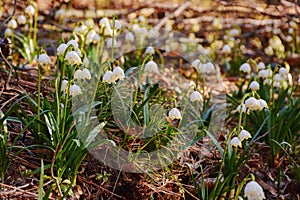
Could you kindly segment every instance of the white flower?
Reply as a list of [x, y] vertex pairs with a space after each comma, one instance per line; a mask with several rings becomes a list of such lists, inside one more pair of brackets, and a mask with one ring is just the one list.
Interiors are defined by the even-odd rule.
[[76, 51], [79, 47], [79, 45], [77, 41], [73, 39], [69, 41], [68, 40], [67, 46], [68, 46], [72, 45], [75, 49]]
[[231, 52], [231, 47], [227, 44], [225, 45], [224, 45], [221, 51], [222, 51], [222, 53], [226, 54], [230, 54]]
[[128, 32], [127, 34], [126, 32], [125, 39], [127, 42], [133, 42], [134, 40], [134, 36], [132, 32]]
[[180, 111], [176, 108], [174, 108], [170, 110], [168, 114], [170, 120], [171, 119], [172, 120], [177, 119], [181, 119], [182, 117]]
[[120, 29], [121, 29], [122, 25], [120, 21], [119, 20], [115, 20], [115, 24], [114, 28], [112, 23], [111, 25], [111, 28]]
[[282, 76], [281, 78], [280, 74], [275, 74], [273, 80], [279, 82], [282, 80]]
[[89, 60], [86, 56], [83, 61], [84, 66], [87, 67], [89, 66]]
[[259, 99], [260, 107], [261, 109], [266, 108], [268, 108], [267, 102], [265, 100], [261, 99]]
[[26, 24], [26, 17], [24, 15], [21, 15], [17, 18], [18, 24], [22, 25], [20, 24]]
[[84, 35], [86, 32], [87, 34], [88, 28], [86, 25], [82, 24], [83, 25], [77, 26], [74, 28], [74, 32], [78, 35]]
[[239, 112], [240, 114], [240, 112], [249, 114], [249, 110], [247, 110], [247, 106], [246, 108], [245, 104], [240, 104], [242, 105], [238, 105], [236, 109], [232, 111], [233, 114], [237, 112]]
[[61, 43], [57, 49], [57, 55], [63, 55], [64, 54], [67, 47], [68, 47], [65, 43]]
[[112, 71], [108, 71], [104, 74], [103, 78], [103, 82], [109, 83], [110, 84], [115, 82], [114, 75]]
[[91, 79], [91, 75], [90, 71], [86, 68], [84, 68], [81, 73], [81, 79], [86, 79], [90, 80]]
[[197, 69], [200, 67], [201, 63], [202, 62], [198, 59], [197, 59], [192, 62], [192, 66]]
[[108, 48], [112, 48], [112, 46], [117, 47], [118, 47], [118, 45], [117, 40], [112, 38], [108, 38], [107, 42], [107, 46]]
[[288, 74], [288, 70], [286, 68], [282, 67], [279, 69], [279, 74], [284, 77], [285, 76]]
[[255, 91], [259, 89], [260, 87], [259, 83], [256, 81], [252, 81], [249, 86], [249, 88], [253, 91]]
[[55, 19], [61, 19], [65, 16], [65, 12], [66, 13], [64, 9], [61, 8], [55, 12]]
[[105, 17], [101, 19], [99, 23], [99, 24], [101, 27], [105, 27], [109, 26], [110, 22], [109, 24], [109, 19]]
[[25, 13], [27, 13], [29, 15], [33, 16], [35, 12], [35, 8], [31, 5], [27, 6], [25, 9]]
[[289, 22], [289, 25], [293, 28], [298, 29], [298, 26], [296, 21], [293, 20]]
[[114, 81], [115, 79], [115, 81], [119, 79], [122, 80], [125, 78], [124, 71], [121, 67], [117, 66], [113, 71]]
[[282, 86], [280, 82], [278, 81], [274, 81], [273, 84], [274, 87], [281, 88]]
[[293, 81], [291, 73], [288, 73], [287, 76], [288, 83], [291, 87], [293, 85]]
[[63, 80], [61, 86], [61, 90], [64, 91], [65, 91], [67, 86], [68, 82], [67, 80]]
[[93, 19], [91, 18], [88, 19], [84, 21], [86, 22], [84, 22], [86, 26], [91, 27], [95, 27], [95, 24]]
[[258, 77], [265, 78], [263, 79], [270, 77], [272, 77], [273, 71], [272, 70], [268, 68], [269, 69], [261, 70], [260, 71], [259, 70]]
[[259, 100], [255, 99], [257, 98], [251, 97], [249, 98], [246, 100], [245, 99], [245, 103], [246, 107], [250, 109], [251, 110], [257, 110], [261, 107], [260, 104]]
[[86, 44], [93, 43], [94, 41], [94, 39], [96, 35], [97, 34], [95, 30], [90, 30], [87, 35], [86, 38]]
[[12, 29], [16, 29], [18, 25], [17, 24], [16, 20], [15, 19], [11, 19], [8, 23], [7, 26]]
[[267, 79], [264, 80], [263, 84], [266, 85], [272, 85], [273, 82], [272, 79], [267, 78]]
[[246, 73], [250, 74], [251, 70], [251, 66], [247, 63], [245, 63], [241, 65], [239, 69], [241, 71], [245, 73]]
[[203, 100], [202, 95], [197, 91], [195, 91], [191, 93], [190, 97], [190, 101], [193, 102], [198, 101], [202, 101]]
[[71, 65], [80, 64], [82, 63], [81, 59], [78, 54], [78, 53], [74, 51], [71, 51], [67, 53], [65, 59], [66, 61], [67, 59], [68, 64]]
[[148, 46], [150, 47], [147, 47], [145, 53], [148, 54], [153, 54], [151, 55], [155, 54], [155, 51], [153, 47], [152, 46]]
[[4, 34], [7, 36], [11, 36], [13, 34], [13, 30], [10, 28], [6, 28]]
[[104, 29], [104, 35], [107, 36], [112, 36], [113, 34], [113, 29], [110, 28], [110, 26], [106, 26]]
[[139, 21], [141, 22], [145, 22], [146, 20], [146, 18], [142, 15], [141, 14], [138, 18]]
[[260, 70], [265, 69], [265, 64], [263, 62], [259, 62], [257, 65], [257, 69]]
[[294, 38], [290, 35], [287, 35], [285, 39], [287, 42], [291, 42], [293, 39]]
[[204, 73], [210, 73], [215, 71], [214, 65], [210, 62], [207, 62], [205, 65], [204, 63], [205, 69]]
[[46, 54], [43, 54], [39, 55], [38, 59], [38, 63], [42, 65], [50, 64], [51, 62], [51, 61], [50, 57]]
[[242, 130], [239, 134], [239, 136], [238, 136], [241, 141], [246, 140], [252, 137], [250, 133], [246, 130]]
[[81, 94], [81, 90], [79, 86], [75, 84], [73, 85], [71, 85], [69, 89], [69, 95], [73, 96], [77, 96], [77, 95]]
[[249, 199], [247, 200], [260, 200], [265, 199], [264, 191], [263, 190], [261, 186], [255, 181], [251, 181], [247, 183], [244, 191], [245, 196]]
[[146, 63], [145, 68], [145, 72], [152, 73], [152, 72], [157, 73], [158, 73], [158, 68], [157, 64], [153, 61], [150, 61]]
[[91, 79], [91, 75], [90, 71], [86, 68], [85, 68], [82, 70], [79, 69], [75, 71], [74, 75], [74, 79], [81, 80], [87, 79], [89, 80]]
[[231, 139], [230, 144], [230, 145], [234, 147], [239, 147], [237, 146], [242, 147], [242, 145], [241, 140], [237, 137], [235, 137]]
[[294, 33], [294, 29], [293, 28], [289, 28], [288, 31], [289, 34], [293, 34]]

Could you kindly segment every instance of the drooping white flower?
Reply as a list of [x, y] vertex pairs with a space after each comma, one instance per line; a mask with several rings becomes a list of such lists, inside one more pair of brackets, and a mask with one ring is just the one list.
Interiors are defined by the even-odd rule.
[[282, 67], [279, 69], [279, 74], [283, 77], [287, 75], [288, 74], [288, 70], [286, 68]]
[[71, 51], [67, 53], [65, 59], [65, 61], [66, 59], [69, 65], [81, 64], [82, 62], [81, 58], [80, 57], [77, 52], [73, 51]]
[[261, 70], [259, 71], [258, 76], [259, 77], [263, 78], [264, 79], [270, 77], [272, 77], [273, 71], [272, 70], [268, 68], [269, 69]]
[[119, 79], [122, 80], [125, 78], [124, 70], [120, 67], [118, 66], [113, 70], [113, 74], [115, 81]]
[[86, 68], [84, 68], [81, 73], [81, 79], [86, 79], [90, 80], [91, 79], [91, 75], [90, 71]]
[[46, 65], [51, 63], [51, 61], [50, 57], [46, 54], [45, 53], [40, 55], [39, 55], [38, 59], [38, 63], [42, 65]]
[[239, 136], [238, 136], [242, 143], [243, 140], [246, 140], [252, 137], [250, 133], [246, 130], [242, 130], [239, 134]]
[[79, 69], [75, 71], [74, 75], [74, 79], [81, 80], [87, 79], [89, 80], [91, 79], [91, 75], [90, 71], [86, 68], [85, 68], [82, 70]]
[[35, 8], [31, 5], [27, 6], [25, 9], [25, 13], [27, 13], [29, 15], [33, 16], [35, 12]]
[[259, 62], [257, 65], [257, 69], [260, 70], [265, 69], [265, 65], [264, 62]]
[[108, 48], [112, 48], [112, 46], [117, 47], [119, 46], [117, 40], [112, 38], [108, 38], [107, 43], [106, 43]]
[[265, 100], [261, 99], [259, 99], [260, 107], [258, 107], [262, 110], [264, 108], [268, 108], [267, 102]]
[[294, 32], [294, 29], [292, 27], [288, 29], [288, 33], [291, 34], [295, 33]]
[[202, 95], [197, 91], [195, 91], [191, 93], [190, 97], [190, 101], [192, 102], [199, 101], [203, 101]]
[[280, 34], [281, 30], [278, 28], [274, 28], [272, 32], [273, 32], [274, 35], [276, 35]]
[[221, 51], [222, 51], [222, 53], [226, 54], [230, 54], [231, 52], [231, 47], [227, 44], [225, 45], [224, 45]]
[[202, 62], [198, 59], [197, 59], [192, 62], [192, 66], [197, 69], [200, 67], [201, 63]]
[[114, 75], [112, 71], [108, 71], [104, 74], [103, 78], [103, 82], [110, 83], [108, 84], [115, 83]]
[[236, 109], [232, 111], [233, 114], [237, 112], [239, 112], [240, 114], [240, 112], [249, 114], [249, 111], [245, 105], [246, 104], [240, 104], [242, 105], [238, 105]]
[[7, 27], [8, 27], [12, 29], [16, 29], [18, 25], [15, 19], [12, 19], [8, 22]]
[[109, 19], [105, 17], [103, 18], [99, 21], [99, 25], [102, 27], [106, 27], [110, 25], [109, 20]]
[[240, 30], [235, 28], [236, 29], [232, 29], [228, 31], [228, 35], [229, 34], [232, 36], [239, 36], [240, 34]]
[[79, 45], [77, 41], [73, 39], [67, 42], [67, 46], [68, 46], [72, 45], [75, 49], [76, 51], [79, 47]]
[[64, 91], [65, 91], [67, 86], [68, 82], [67, 80], [63, 80], [61, 86], [61, 90]]
[[281, 88], [282, 86], [280, 82], [281, 81], [274, 81], [273, 84], [273, 86], [277, 88]]
[[104, 29], [104, 35], [107, 36], [112, 36], [113, 34], [113, 30], [110, 26], [106, 26]]
[[241, 140], [237, 137], [235, 137], [231, 139], [230, 144], [231, 146], [236, 147], [242, 147], [242, 145]]
[[158, 68], [157, 64], [153, 61], [150, 61], [146, 63], [145, 68], [145, 72], [150, 73], [158, 73]]
[[245, 73], [246, 73], [250, 74], [251, 70], [251, 66], [247, 63], [245, 63], [241, 65], [239, 69], [241, 71]]
[[275, 74], [273, 80], [279, 82], [282, 80], [282, 76], [281, 78], [280, 74]]
[[205, 63], [207, 64], [203, 64], [205, 65], [205, 69], [204, 73], [210, 73], [215, 71], [215, 69], [213, 63], [209, 62]]
[[81, 90], [79, 86], [75, 84], [73, 85], [71, 85], [69, 89], [69, 95], [73, 96], [73, 97], [78, 95], [81, 94]]
[[291, 35], [287, 35], [285, 39], [288, 43], [289, 42], [293, 41], [293, 37]]
[[251, 97], [247, 99], [246, 98], [245, 103], [246, 107], [250, 109], [251, 110], [257, 110], [261, 107], [260, 104], [259, 100], [255, 99], [257, 98]]
[[57, 55], [63, 55], [64, 54], [67, 47], [68, 47], [65, 43], [62, 43], [58, 46], [57, 51]]
[[78, 35], [83, 35], [87, 33], [88, 29], [88, 27], [86, 25], [82, 24], [80, 26], [76, 26], [74, 29], [74, 32]]
[[26, 24], [26, 17], [23, 15], [21, 15], [17, 18], [18, 24], [22, 25]]
[[176, 108], [174, 108], [170, 110], [168, 114], [169, 119], [173, 120], [176, 119], [181, 119], [182, 117], [180, 111]]
[[62, 8], [61, 8], [55, 12], [55, 19], [60, 19], [64, 18], [64, 17], [66, 13], [66, 11]]
[[6, 28], [4, 34], [7, 36], [11, 36], [12, 35], [14, 31], [10, 28]]
[[146, 49], [145, 53], [148, 54], [153, 54], [151, 55], [155, 54], [155, 51], [153, 47], [152, 46], [148, 46]]
[[253, 91], [255, 91], [259, 89], [260, 87], [259, 83], [256, 81], [252, 81], [249, 86], [249, 88]]
[[263, 190], [261, 186], [255, 181], [251, 181], [247, 183], [245, 188], [244, 193], [248, 200], [261, 200], [265, 199], [264, 191]]
[[96, 43], [100, 41], [100, 37], [96, 32], [96, 31], [92, 29], [93, 30], [91, 30], [87, 33], [86, 40], [86, 44], [92, 43]]
[[134, 36], [132, 32], [127, 32], [125, 36], [125, 40], [128, 42], [133, 42], [134, 40]]
[[86, 56], [83, 61], [84, 66], [87, 67], [89, 66], [89, 60]]
[[120, 29], [121, 29], [122, 25], [120, 21], [119, 20], [115, 20], [114, 24], [115, 23], [113, 28], [113, 24], [111, 24], [111, 28]]

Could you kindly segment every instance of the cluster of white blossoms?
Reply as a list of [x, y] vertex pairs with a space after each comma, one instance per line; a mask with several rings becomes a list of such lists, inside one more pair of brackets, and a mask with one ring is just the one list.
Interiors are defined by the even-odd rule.
[[108, 83], [108, 84], [115, 83], [118, 79], [123, 80], [125, 77], [124, 71], [121, 67], [117, 66], [113, 71], [108, 71], [104, 74], [103, 78], [103, 82]]
[[280, 67], [280, 68], [277, 73], [274, 73], [272, 69], [269, 67], [265, 69], [265, 66], [262, 66], [258, 67], [259, 72], [258, 73], [258, 77], [263, 79], [264, 81], [262, 82], [266, 85], [269, 85], [278, 88], [282, 88], [282, 87], [286, 88], [288, 86], [292, 86], [293, 82], [292, 80], [292, 76], [285, 67]]
[[256, 110], [260, 111], [264, 109], [264, 108], [268, 108], [267, 102], [265, 100], [261, 99], [256, 99], [255, 97], [251, 97], [245, 100], [245, 103], [238, 105], [236, 109], [231, 112], [233, 113], [240, 112], [248, 114], [250, 114], [250, 111], [254, 111]]
[[91, 75], [90, 71], [86, 68], [85, 68], [82, 70], [79, 69], [75, 71], [74, 75], [74, 79], [81, 80], [87, 79], [89, 80], [91, 79]]
[[[66, 53], [65, 59], [69, 65], [77, 65], [82, 64], [81, 56], [81, 52], [79, 48], [79, 45], [76, 40], [72, 39], [74, 40], [70, 40], [67, 44], [63, 43], [60, 44], [57, 49], [57, 54], [58, 56], [62, 56]], [[67, 49], [72, 51], [67, 52], [67, 53], [65, 52]], [[70, 46], [72, 46], [72, 48], [67, 48]]]
[[[81, 89], [78, 85], [74, 84], [72, 85], [70, 85], [69, 88], [69, 95], [73, 96], [73, 97], [78, 95], [82, 93]], [[67, 88], [68, 83], [70, 83], [66, 80], [63, 80], [61, 86], [61, 90], [65, 92]]]
[[248, 200], [261, 200], [265, 199], [264, 191], [263, 190], [261, 186], [255, 181], [251, 181], [247, 183], [245, 188], [244, 193]]
[[192, 66], [196, 69], [198, 73], [202, 74], [206, 73], [208, 74], [214, 72], [215, 72], [215, 68], [213, 64], [214, 63], [209, 62], [205, 63], [200, 63], [202, 62], [198, 59], [197, 59], [192, 62]]
[[241, 147], [242, 149], [242, 141], [247, 140], [252, 137], [250, 133], [246, 130], [241, 130], [238, 136], [237, 137], [233, 137], [230, 142], [230, 145], [234, 147]]

